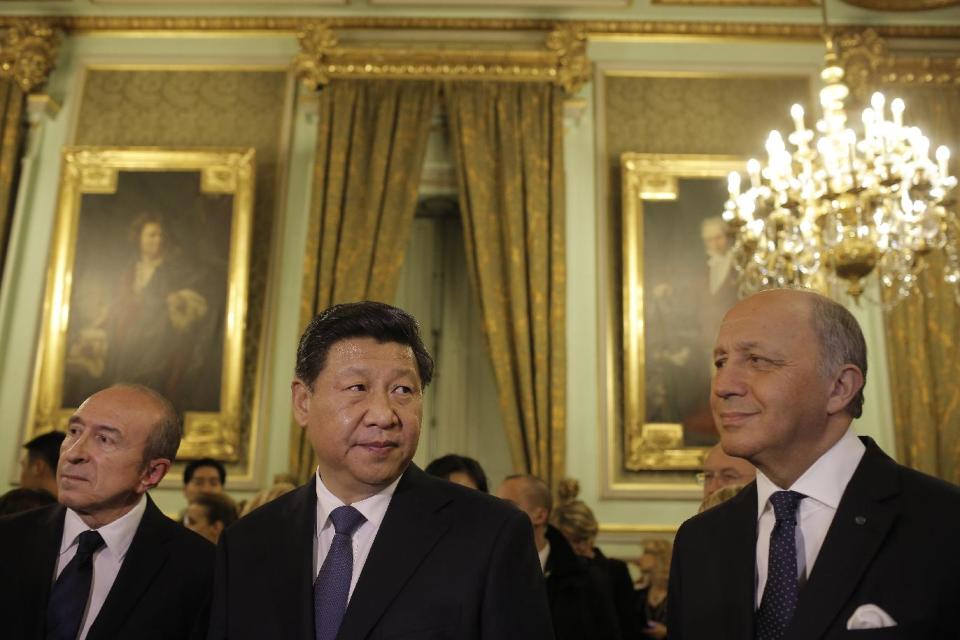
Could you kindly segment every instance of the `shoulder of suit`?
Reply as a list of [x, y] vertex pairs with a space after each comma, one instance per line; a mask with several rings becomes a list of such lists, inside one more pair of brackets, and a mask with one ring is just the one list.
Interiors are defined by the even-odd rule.
[[423, 474], [420, 478], [422, 488], [427, 489], [446, 499], [453, 508], [463, 509], [487, 517], [498, 514], [504, 518], [520, 512], [517, 508], [508, 502], [484, 492], [457, 484], [440, 478]]
[[930, 504], [943, 509], [960, 520], [960, 488], [956, 485], [905, 466], [897, 464], [900, 474], [902, 491], [911, 496], [915, 496], [923, 503]]
[[55, 517], [57, 513], [63, 511], [63, 507], [59, 503], [55, 503], [46, 506], [14, 514], [4, 516], [0, 516], [0, 531], [11, 532], [26, 529], [35, 531], [38, 523], [42, 523]]
[[265, 524], [271, 525], [278, 521], [290, 520], [294, 515], [295, 509], [302, 506], [305, 502], [315, 504], [316, 498], [316, 491], [315, 486], [311, 481], [258, 507], [242, 517], [229, 527], [230, 532], [237, 532], [259, 527]]

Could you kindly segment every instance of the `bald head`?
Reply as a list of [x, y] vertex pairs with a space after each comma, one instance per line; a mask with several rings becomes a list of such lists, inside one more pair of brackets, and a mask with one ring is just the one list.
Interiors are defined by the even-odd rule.
[[711, 404], [724, 451], [730, 455], [747, 459], [782, 487], [786, 486], [845, 434], [854, 416], [859, 415], [866, 359], [863, 337], [855, 320], [841, 305], [812, 292], [780, 289], [762, 292], [742, 300], [729, 310], [721, 324], [714, 351], [716, 371], [712, 383]]
[[722, 487], [736, 485], [743, 485], [752, 481], [756, 475], [756, 468], [745, 459], [727, 455], [719, 443], [709, 450], [704, 460], [703, 467], [704, 488], [703, 495], [706, 498]]

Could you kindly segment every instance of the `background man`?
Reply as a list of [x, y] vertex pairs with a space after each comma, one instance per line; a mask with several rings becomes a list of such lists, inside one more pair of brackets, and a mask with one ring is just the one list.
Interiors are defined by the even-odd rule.
[[778, 289], [758, 294], [739, 302], [724, 318], [716, 343], [711, 404], [726, 453], [747, 459], [758, 468], [757, 480], [730, 500], [687, 521], [677, 533], [671, 570], [668, 626], [671, 640], [698, 638], [742, 638], [802, 640], [846, 636], [846, 630], [891, 627], [889, 638], [955, 638], [960, 625], [960, 557], [955, 548], [960, 535], [960, 489], [896, 464], [868, 438], [857, 438], [850, 425], [861, 414], [867, 361], [864, 338], [853, 316], [839, 304], [811, 292]]
[[153, 636], [168, 638], [202, 638], [207, 624], [214, 558], [214, 546], [165, 517], [145, 493], [160, 482], [172, 463], [182, 435], [180, 420], [169, 401], [146, 387], [118, 385], [97, 393], [83, 402], [69, 421], [57, 471], [60, 503], [0, 520], [0, 566], [17, 580], [0, 580], [0, 617], [5, 637], [94, 640]]
[[224, 489], [227, 474], [224, 466], [220, 461], [210, 458], [203, 458], [189, 462], [185, 467], [183, 474], [183, 492], [188, 504], [196, 500], [198, 496], [205, 494], [221, 494]]
[[754, 480], [756, 476], [756, 468], [744, 459], [727, 455], [719, 443], [711, 448], [704, 459], [703, 470], [700, 476], [703, 480], [703, 498], [707, 497], [722, 487], [736, 485], [744, 485]]
[[581, 559], [561, 532], [549, 523], [552, 501], [549, 489], [541, 479], [531, 475], [514, 475], [506, 478], [497, 490], [497, 496], [509, 502], [526, 514], [533, 525], [534, 539], [545, 581], [555, 633], [558, 640], [607, 640], [621, 637], [611, 594], [606, 585], [606, 576]]
[[201, 494], [189, 504], [185, 512], [184, 523], [186, 527], [204, 537], [214, 544], [218, 542], [223, 531], [238, 519], [238, 512], [235, 503], [227, 495], [222, 494]]
[[56, 498], [57, 492], [56, 471], [60, 453], [60, 449], [65, 433], [56, 431], [52, 431], [35, 437], [24, 445], [20, 461], [20, 488], [46, 491]]
[[281, 638], [327, 640], [384, 637], [483, 639], [499, 640], [553, 638], [549, 613], [528, 519], [522, 513], [486, 494], [426, 475], [411, 463], [419, 439], [423, 390], [432, 378], [433, 362], [422, 343], [415, 320], [402, 310], [381, 303], [367, 302], [334, 306], [312, 320], [300, 340], [292, 392], [294, 416], [305, 432], [318, 458], [318, 470], [309, 483], [256, 509], [221, 535], [210, 638]]

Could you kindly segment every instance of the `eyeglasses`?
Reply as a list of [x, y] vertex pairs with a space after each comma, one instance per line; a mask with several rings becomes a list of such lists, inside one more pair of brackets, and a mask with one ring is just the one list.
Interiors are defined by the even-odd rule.
[[719, 473], [713, 472], [700, 472], [695, 475], [697, 483], [702, 485], [706, 483], [715, 480], [718, 476], [723, 482], [730, 483], [736, 483], [742, 480], [745, 476], [733, 470], [724, 470]]

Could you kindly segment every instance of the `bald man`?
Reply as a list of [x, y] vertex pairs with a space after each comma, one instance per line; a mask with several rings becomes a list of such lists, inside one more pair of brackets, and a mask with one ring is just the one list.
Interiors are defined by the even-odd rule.
[[745, 485], [754, 480], [756, 473], [756, 468], [744, 459], [727, 455], [719, 443], [710, 449], [704, 460], [703, 469], [701, 476], [703, 480], [703, 498], [706, 498], [722, 487], [736, 485]]
[[158, 638], [199, 639], [205, 637], [212, 590], [215, 546], [164, 516], [146, 493], [160, 482], [173, 462], [183, 433], [179, 417], [170, 403], [158, 393], [142, 386], [118, 385], [99, 392], [85, 400], [69, 420], [57, 468], [59, 503], [0, 520], [0, 565], [11, 579], [0, 581], [0, 618], [5, 638], [63, 640], [108, 640], [120, 638]]
[[702, 639], [813, 640], [832, 638], [956, 638], [960, 623], [960, 555], [955, 548], [960, 536], [960, 488], [896, 464], [870, 438], [857, 438], [851, 422], [861, 415], [867, 365], [865, 339], [856, 320], [842, 305], [812, 292], [778, 289], [757, 294], [738, 302], [724, 317], [715, 345], [711, 406], [725, 452], [747, 460], [758, 469], [757, 479], [731, 499], [686, 521], [676, 535], [669, 590], [668, 625], [670, 640]]

